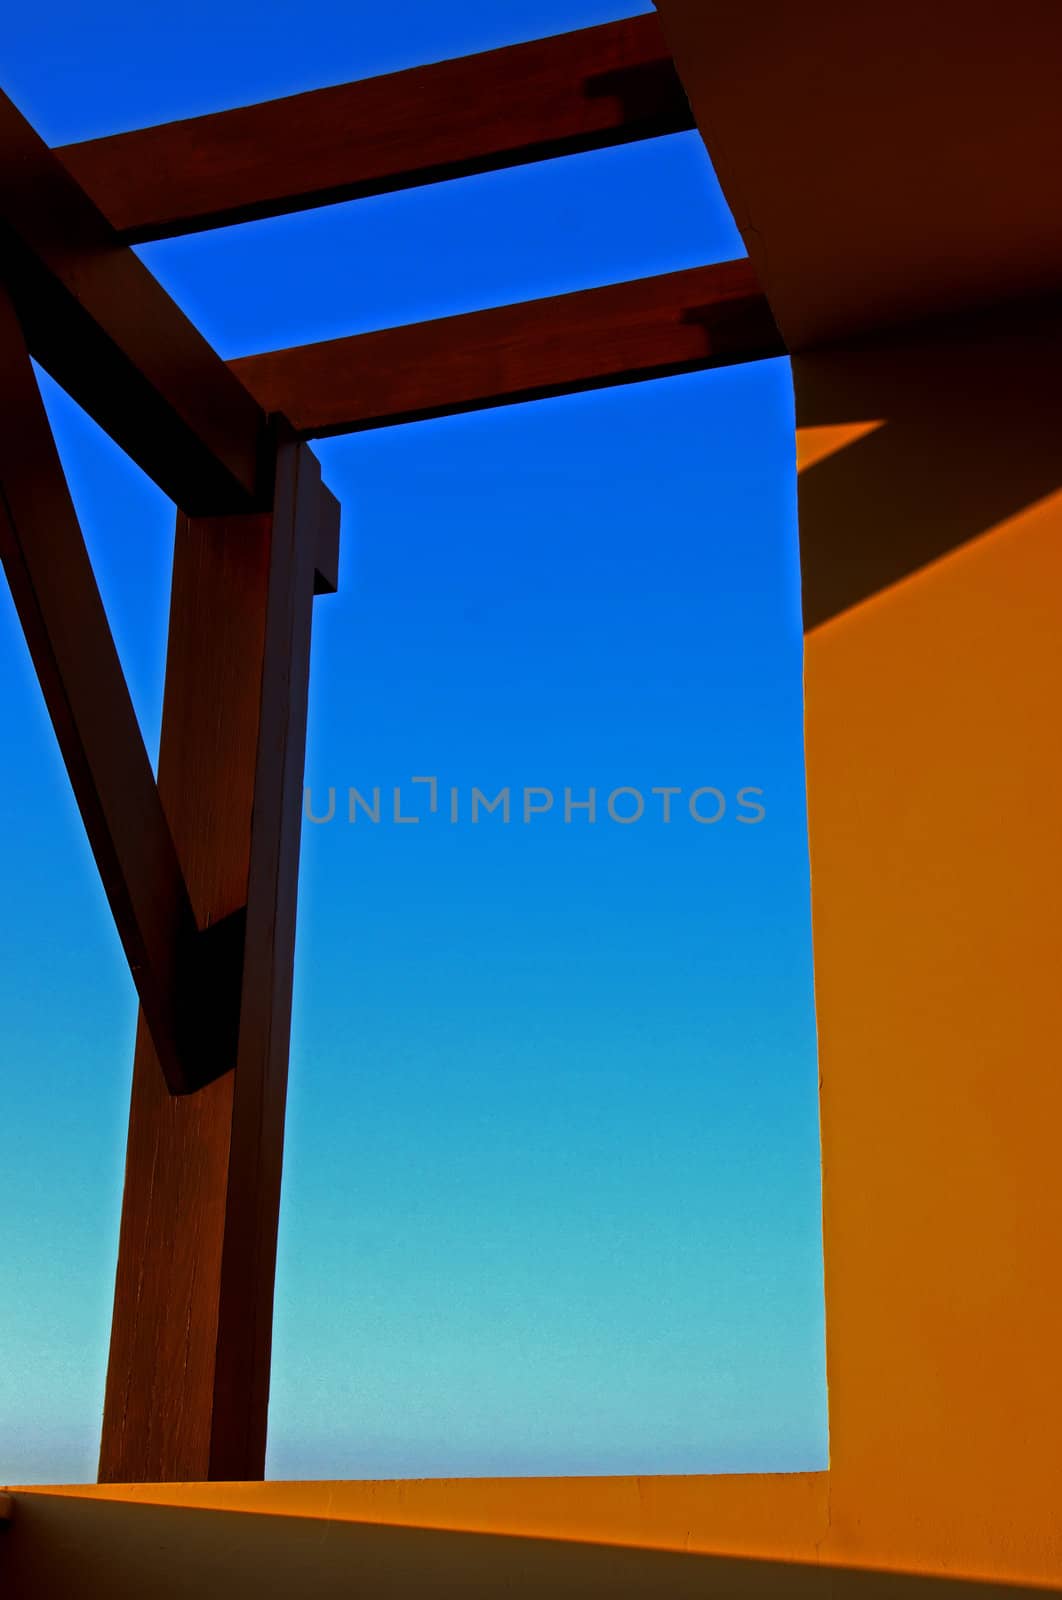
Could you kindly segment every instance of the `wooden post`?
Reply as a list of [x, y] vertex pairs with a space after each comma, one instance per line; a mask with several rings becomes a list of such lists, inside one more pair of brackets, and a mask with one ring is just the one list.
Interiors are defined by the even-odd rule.
[[201, 927], [247, 909], [236, 1068], [193, 1096], [170, 1096], [143, 1021], [138, 1030], [99, 1477], [104, 1482], [261, 1478], [264, 1468], [273, 1293], [286, 1090], [312, 600], [323, 507], [336, 505], [321, 488], [318, 464], [307, 447], [287, 437], [279, 444], [273, 514], [178, 519], [158, 785]]

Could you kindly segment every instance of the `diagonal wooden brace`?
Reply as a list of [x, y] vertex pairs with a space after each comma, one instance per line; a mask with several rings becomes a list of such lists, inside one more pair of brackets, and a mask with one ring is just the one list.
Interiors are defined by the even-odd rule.
[[197, 922], [15, 311], [7, 294], [0, 290], [0, 351], [4, 368], [0, 393], [0, 551], [16, 607], [168, 1089], [173, 1094], [188, 1093], [234, 1065], [243, 946], [242, 916], [202, 929]]

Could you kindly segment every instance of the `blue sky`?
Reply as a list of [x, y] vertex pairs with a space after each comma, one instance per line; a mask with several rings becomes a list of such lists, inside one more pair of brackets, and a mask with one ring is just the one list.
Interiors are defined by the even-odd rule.
[[[316, 448], [344, 509], [341, 593], [316, 603], [307, 776], [318, 812], [337, 789], [337, 818], [304, 831], [288, 1137], [279, 1257], [269, 1475], [318, 1477], [775, 1470], [822, 1467], [826, 1458], [816, 1072], [803, 785], [801, 652], [789, 366], [774, 361], [325, 442]], [[5, 587], [0, 585], [0, 731], [6, 771], [0, 794], [0, 1000], [6, 1088], [0, 1152], [0, 1482], [93, 1478], [106, 1359], [135, 1013], [131, 985]], [[225, 356], [726, 259], [742, 247], [696, 135], [686, 135], [147, 247], [147, 262]], [[585, 3], [191, 4], [176, 12], [104, 0], [91, 13], [61, 0], [8, 21], [5, 87], [53, 144], [606, 21], [636, 7]], [[42, 385], [149, 749], [158, 747], [173, 508], [54, 386]], [[344, 820], [350, 786], [401, 790], [420, 824]], [[471, 786], [512, 789], [515, 815], [466, 820]], [[648, 804], [637, 824], [611, 822], [604, 801], [615, 787], [639, 788]], [[691, 819], [685, 797], [702, 785], [722, 790], [729, 809], [713, 826]], [[763, 790], [764, 820], [743, 826], [733, 799], [743, 785]], [[551, 788], [554, 810], [522, 823], [522, 787]], [[563, 789], [581, 799], [596, 787], [599, 819], [563, 818]], [[444, 807], [433, 816], [412, 775], [436, 775]], [[666, 826], [653, 787], [682, 788]], [[448, 822], [449, 787], [461, 792], [461, 820]]]

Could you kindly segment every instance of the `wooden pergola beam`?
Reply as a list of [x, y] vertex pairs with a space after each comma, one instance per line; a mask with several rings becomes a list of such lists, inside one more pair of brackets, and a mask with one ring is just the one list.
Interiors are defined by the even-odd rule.
[[749, 260], [739, 260], [234, 360], [232, 369], [266, 409], [282, 411], [303, 438], [322, 437], [780, 355], [786, 351]]
[[258, 405], [130, 249], [9, 99], [0, 93], [0, 266], [33, 356], [177, 504], [190, 513], [247, 512], [266, 502], [272, 486], [267, 421]]
[[655, 15], [648, 15], [242, 108], [62, 147], [57, 154], [126, 241], [157, 239], [689, 129], [694, 121]]
[[[19, 609], [141, 997], [100, 1469], [104, 1481], [255, 1479], [264, 1469], [272, 1310], [290, 1021], [312, 599], [337, 584], [338, 512], [304, 439], [776, 355], [784, 348], [747, 260], [224, 364], [127, 246], [129, 242], [681, 130], [693, 123], [653, 16], [554, 39], [56, 153], [0, 96], [0, 278], [11, 294], [4, 313], [18, 378], [5, 391], [3, 550]], [[30, 352], [179, 506], [158, 787], [154, 783], [28, 359]]]

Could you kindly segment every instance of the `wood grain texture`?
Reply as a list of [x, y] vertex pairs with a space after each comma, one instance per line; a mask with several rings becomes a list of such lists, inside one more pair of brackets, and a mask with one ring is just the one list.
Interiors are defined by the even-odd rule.
[[[5, 380], [0, 388], [0, 551], [17, 611], [162, 1070], [156, 1070], [163, 1093], [183, 1093], [234, 1064], [236, 1005], [225, 1001], [225, 978], [238, 970], [238, 954], [229, 938], [201, 940], [186, 884], [38, 388], [11, 302], [0, 288], [0, 345]], [[213, 974], [209, 965], [219, 953], [223, 958]]]
[[137, 1040], [112, 1333], [100, 1459], [100, 1481], [166, 1481], [263, 1476], [274, 1271], [285, 1101], [314, 558], [321, 517], [319, 468], [308, 450], [289, 440], [279, 450], [275, 514], [271, 517], [178, 519], [159, 780], [199, 919], [219, 924], [247, 902], [248, 914], [236, 1069], [187, 1100], [165, 1096], [149, 1035], [141, 1024]]
[[649, 15], [247, 107], [63, 147], [57, 154], [126, 240], [159, 238], [692, 128], [692, 116], [655, 16]]
[[321, 437], [779, 355], [785, 350], [747, 258], [665, 275], [239, 359], [231, 366], [264, 407], [284, 413], [303, 437]]
[[6, 96], [0, 95], [0, 252], [3, 272], [33, 356], [177, 504], [190, 513], [208, 514], [259, 509], [267, 503], [271, 480], [266, 419], [252, 398], [130, 249]]
[[289, 1051], [316, 543], [322, 517], [320, 466], [308, 448], [291, 440], [280, 448], [271, 543], [248, 880], [247, 929], [227, 1192], [209, 1478], [225, 1480], [264, 1476], [272, 1330], [272, 1315]]

